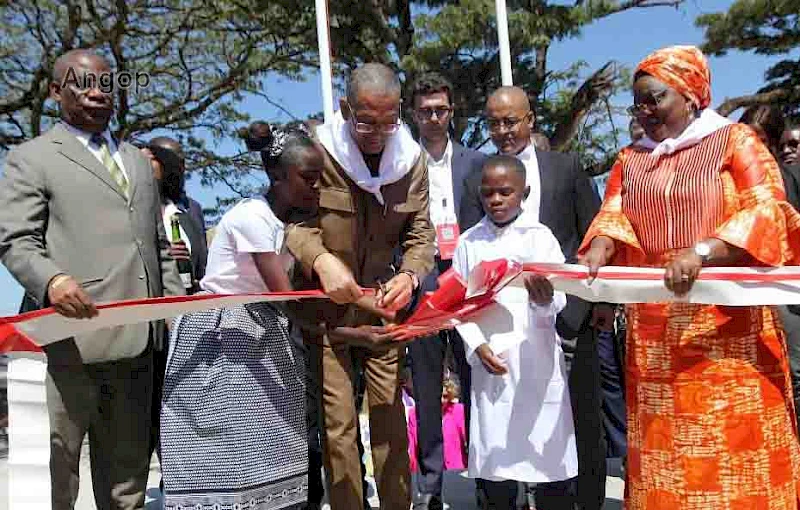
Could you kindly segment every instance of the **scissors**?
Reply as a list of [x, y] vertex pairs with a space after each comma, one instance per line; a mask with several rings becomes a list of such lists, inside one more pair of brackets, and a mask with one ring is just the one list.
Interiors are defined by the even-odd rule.
[[394, 264], [390, 264], [389, 268], [392, 276], [387, 280], [382, 279], [384, 278], [379, 277], [375, 280], [379, 288], [379, 294], [377, 297], [378, 301], [388, 293], [390, 289], [387, 284], [393, 278], [397, 275], [397, 270]]

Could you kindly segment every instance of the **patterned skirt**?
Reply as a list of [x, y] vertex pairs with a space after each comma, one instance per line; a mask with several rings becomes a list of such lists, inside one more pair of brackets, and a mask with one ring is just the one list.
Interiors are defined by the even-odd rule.
[[674, 303], [670, 304], [637, 304], [628, 306], [627, 372], [628, 454], [625, 509], [632, 510], [797, 510], [800, 491], [800, 448], [795, 421], [784, 335], [774, 307], [734, 307]]
[[269, 304], [257, 303], [190, 314], [176, 319], [171, 330], [169, 357], [165, 376], [161, 422], [162, 472], [164, 486], [164, 508], [168, 510], [255, 510], [296, 509], [307, 500], [307, 444], [305, 414], [304, 362], [295, 358], [288, 331], [288, 319]]

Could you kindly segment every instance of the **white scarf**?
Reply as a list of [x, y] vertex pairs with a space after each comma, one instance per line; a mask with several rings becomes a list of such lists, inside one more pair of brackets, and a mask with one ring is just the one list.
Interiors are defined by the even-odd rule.
[[652, 150], [650, 156], [656, 158], [664, 155], [668, 155], [685, 148], [691, 147], [699, 143], [702, 139], [720, 129], [732, 123], [729, 119], [720, 115], [710, 108], [707, 108], [702, 111], [700, 116], [693, 121], [677, 138], [668, 138], [660, 142], [656, 142], [645, 136], [633, 145]]
[[351, 135], [347, 121], [343, 118], [341, 111], [337, 111], [332, 122], [327, 123], [317, 127], [316, 132], [318, 138], [329, 154], [344, 170], [351, 179], [362, 189], [374, 195], [380, 204], [384, 206], [384, 199], [381, 192], [381, 187], [398, 181], [404, 177], [417, 162], [421, 154], [421, 149], [404, 124], [394, 135], [388, 138], [381, 158], [378, 175], [372, 176], [365, 162], [363, 155]]

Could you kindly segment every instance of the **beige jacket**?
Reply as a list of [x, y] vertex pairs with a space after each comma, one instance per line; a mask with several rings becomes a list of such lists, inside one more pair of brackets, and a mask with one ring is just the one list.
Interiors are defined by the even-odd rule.
[[[412, 270], [421, 282], [434, 265], [434, 231], [429, 218], [428, 176], [425, 156], [421, 155], [411, 170], [400, 180], [381, 189], [386, 205], [381, 205], [374, 196], [358, 187], [335, 160], [326, 153], [325, 164], [320, 183], [320, 208], [317, 216], [305, 222], [287, 227], [286, 245], [302, 266], [295, 279], [295, 288], [318, 288], [319, 284], [312, 279], [312, 266], [318, 255], [330, 253], [340, 258], [352, 271], [357, 282], [364, 287], [375, 287], [379, 278], [386, 282], [392, 276], [391, 267], [396, 255], [400, 258], [399, 270]], [[295, 308], [305, 321], [332, 326], [376, 323], [377, 318], [352, 306], [339, 306], [326, 302], [313, 305], [306, 301], [302, 307]]]

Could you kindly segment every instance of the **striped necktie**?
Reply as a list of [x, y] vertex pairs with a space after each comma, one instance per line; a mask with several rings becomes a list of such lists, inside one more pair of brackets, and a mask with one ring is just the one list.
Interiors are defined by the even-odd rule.
[[115, 183], [126, 198], [128, 198], [129, 185], [127, 177], [114, 159], [110, 152], [106, 138], [100, 134], [94, 134], [90, 141], [98, 147], [103, 165], [105, 166]]

